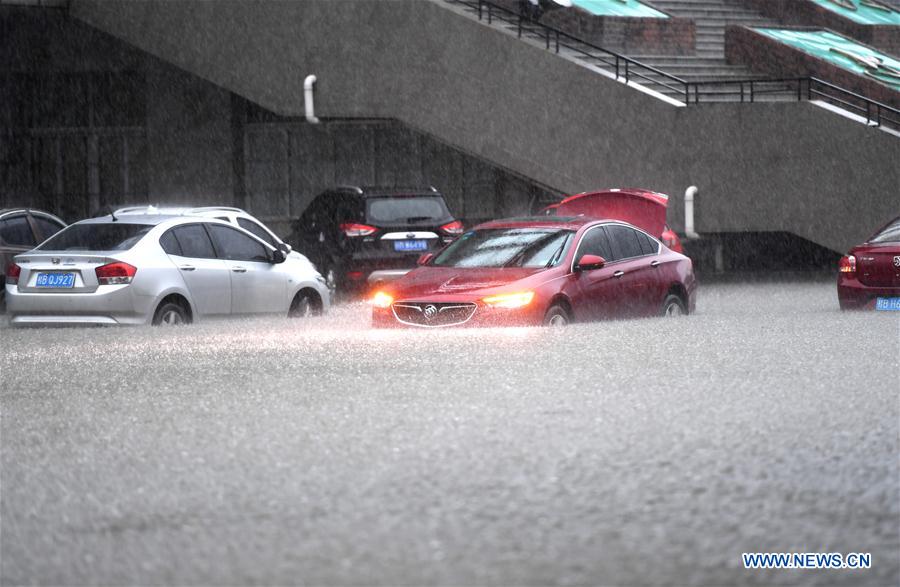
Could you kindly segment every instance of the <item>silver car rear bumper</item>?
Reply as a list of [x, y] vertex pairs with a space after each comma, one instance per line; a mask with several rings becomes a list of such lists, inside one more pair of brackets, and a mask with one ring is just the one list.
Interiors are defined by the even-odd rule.
[[13, 325], [21, 325], [142, 324], [148, 323], [151, 317], [153, 297], [135, 295], [134, 290], [128, 285], [101, 286], [98, 290], [91, 293], [67, 293], [55, 292], [21, 293], [16, 285], [6, 285], [7, 312]]

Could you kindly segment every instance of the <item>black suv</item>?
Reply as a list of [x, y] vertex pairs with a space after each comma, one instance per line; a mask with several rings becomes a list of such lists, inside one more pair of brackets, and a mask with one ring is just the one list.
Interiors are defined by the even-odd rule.
[[357, 293], [381, 283], [398, 278], [413, 268], [421, 254], [437, 251], [463, 232], [463, 225], [450, 213], [441, 193], [434, 188], [362, 187], [341, 186], [318, 195], [294, 224], [290, 242], [313, 262], [331, 287], [339, 291]]

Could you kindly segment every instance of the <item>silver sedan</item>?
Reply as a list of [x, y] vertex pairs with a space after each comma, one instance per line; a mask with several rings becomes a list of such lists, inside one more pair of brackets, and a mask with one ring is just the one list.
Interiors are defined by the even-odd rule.
[[295, 317], [325, 313], [331, 301], [324, 280], [307, 259], [300, 255], [287, 255], [247, 231], [222, 220], [181, 216], [135, 215], [117, 217], [112, 215], [74, 223], [31, 251], [16, 256], [6, 275], [6, 294], [8, 311], [12, 325], [45, 324], [181, 324], [212, 316], [236, 314], [277, 313]]

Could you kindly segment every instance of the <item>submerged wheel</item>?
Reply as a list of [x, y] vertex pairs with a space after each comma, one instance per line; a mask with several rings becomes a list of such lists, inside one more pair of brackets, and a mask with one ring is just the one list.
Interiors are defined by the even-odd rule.
[[304, 290], [297, 293], [292, 302], [288, 314], [289, 318], [304, 318], [320, 314], [321, 312], [321, 304], [316, 296], [309, 291]]
[[553, 304], [547, 311], [543, 320], [543, 325], [553, 327], [564, 327], [571, 323], [571, 318], [565, 307], [559, 304]]
[[666, 297], [663, 303], [661, 310], [660, 315], [664, 317], [678, 317], [686, 315], [687, 313], [685, 305], [683, 301], [678, 295], [671, 294]]
[[190, 323], [189, 315], [182, 305], [176, 302], [170, 301], [160, 304], [154, 315], [152, 322], [153, 326], [175, 326]]

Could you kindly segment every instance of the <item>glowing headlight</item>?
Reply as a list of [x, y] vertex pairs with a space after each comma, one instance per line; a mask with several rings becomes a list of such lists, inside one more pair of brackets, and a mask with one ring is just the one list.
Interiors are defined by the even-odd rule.
[[494, 307], [505, 308], [518, 308], [528, 305], [532, 300], [534, 296], [534, 292], [524, 292], [504, 294], [500, 294], [483, 298], [483, 302]]
[[373, 296], [370, 301], [375, 307], [382, 308], [389, 308], [393, 301], [393, 298], [389, 295], [381, 291], [377, 291]]

